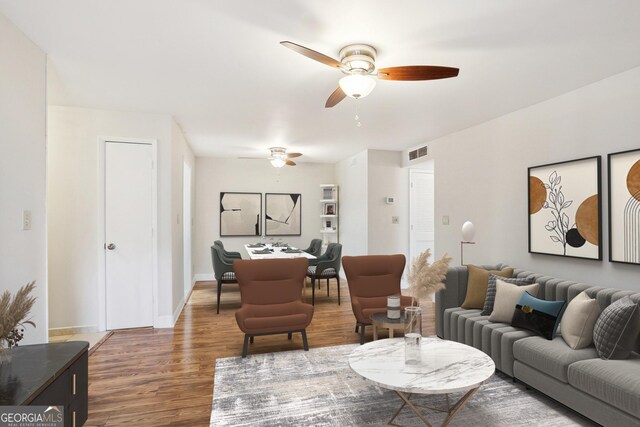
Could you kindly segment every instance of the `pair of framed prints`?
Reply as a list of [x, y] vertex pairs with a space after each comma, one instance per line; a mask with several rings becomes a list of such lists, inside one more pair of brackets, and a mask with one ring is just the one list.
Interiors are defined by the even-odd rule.
[[[262, 193], [220, 192], [220, 237], [239, 236], [262, 236]], [[295, 193], [265, 193], [265, 236], [301, 236], [301, 194]]]
[[[601, 156], [586, 158], [532, 167], [528, 168], [529, 218], [529, 252], [598, 260], [602, 260], [602, 235]], [[640, 149], [609, 154], [607, 158], [608, 194], [608, 223], [609, 261], [640, 265]]]

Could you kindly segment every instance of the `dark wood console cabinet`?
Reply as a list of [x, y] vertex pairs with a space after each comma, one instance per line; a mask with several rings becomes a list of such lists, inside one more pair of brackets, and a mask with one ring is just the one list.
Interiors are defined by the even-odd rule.
[[17, 347], [10, 350], [11, 362], [0, 365], [0, 406], [27, 405], [54, 405], [64, 406], [65, 426], [74, 427], [82, 426], [86, 422], [88, 415], [88, 353], [89, 343], [82, 341], [31, 345]]

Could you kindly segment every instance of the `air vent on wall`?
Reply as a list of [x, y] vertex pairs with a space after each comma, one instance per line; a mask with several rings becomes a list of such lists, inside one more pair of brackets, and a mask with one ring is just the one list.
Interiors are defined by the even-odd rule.
[[428, 146], [425, 146], [409, 152], [409, 160], [414, 160], [418, 158], [426, 156], [428, 151]]

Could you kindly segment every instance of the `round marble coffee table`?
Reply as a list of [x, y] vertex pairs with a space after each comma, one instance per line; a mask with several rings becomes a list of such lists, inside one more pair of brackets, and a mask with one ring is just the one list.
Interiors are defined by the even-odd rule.
[[[372, 383], [383, 388], [394, 390], [404, 402], [387, 424], [392, 425], [394, 420], [407, 404], [427, 426], [432, 426], [410, 399], [412, 394], [447, 394], [447, 409], [429, 408], [449, 413], [441, 426], [446, 426], [465, 404], [478, 390], [481, 385], [494, 374], [495, 365], [492, 359], [484, 353], [474, 348], [460, 343], [434, 338], [423, 338], [421, 348], [421, 363], [408, 365], [404, 361], [404, 338], [394, 338], [370, 342], [355, 349], [349, 356], [349, 364], [352, 370]], [[466, 392], [455, 404], [449, 405], [448, 393]]]

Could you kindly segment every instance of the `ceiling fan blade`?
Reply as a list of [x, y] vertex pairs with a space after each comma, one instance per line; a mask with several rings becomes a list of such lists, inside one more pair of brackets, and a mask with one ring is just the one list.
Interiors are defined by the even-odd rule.
[[408, 81], [429, 80], [449, 78], [458, 76], [459, 72], [459, 68], [436, 66], [402, 66], [379, 69], [378, 72], [378, 78], [382, 80], [395, 80]]
[[346, 96], [346, 95], [343, 90], [339, 87], [330, 95], [330, 96], [327, 100], [325, 106], [325, 108], [330, 108], [334, 106], [343, 100]]
[[302, 153], [295, 152], [293, 153], [289, 153], [287, 154], [287, 158], [296, 158], [302, 156]]
[[285, 161], [286, 165], [290, 166], [294, 166], [297, 164], [293, 161], [288, 159], [285, 159]]
[[334, 59], [323, 54], [289, 41], [281, 41], [280, 44], [292, 50], [309, 58], [322, 63], [329, 66], [339, 68], [343, 65], [340, 62]]

